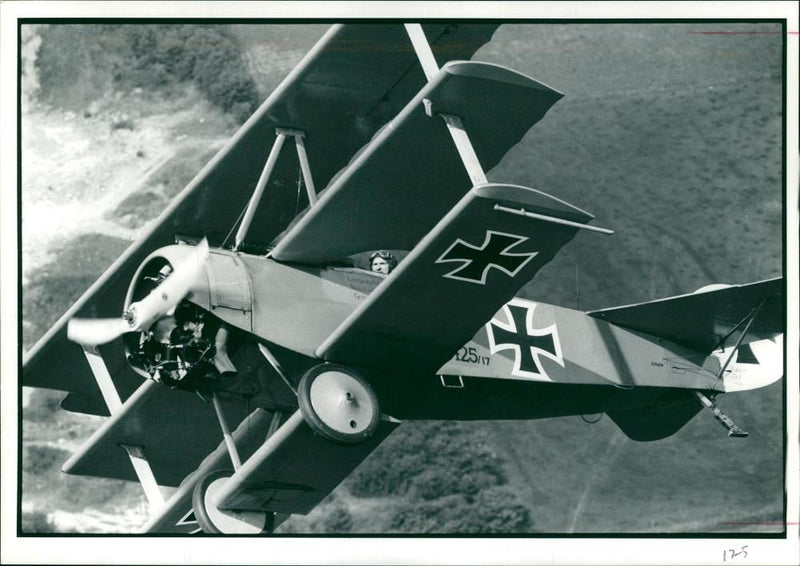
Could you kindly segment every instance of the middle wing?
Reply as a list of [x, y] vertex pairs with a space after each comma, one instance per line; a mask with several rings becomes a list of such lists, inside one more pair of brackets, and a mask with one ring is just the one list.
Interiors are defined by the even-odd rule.
[[456, 350], [473, 336], [477, 328], [486, 321], [526, 283], [582, 228], [604, 231], [587, 225], [591, 215], [565, 202], [533, 189], [510, 185], [487, 184], [472, 188], [403, 261], [318, 349], [317, 355], [325, 359], [357, 366], [372, 366], [390, 363], [406, 365], [416, 371], [435, 372]]

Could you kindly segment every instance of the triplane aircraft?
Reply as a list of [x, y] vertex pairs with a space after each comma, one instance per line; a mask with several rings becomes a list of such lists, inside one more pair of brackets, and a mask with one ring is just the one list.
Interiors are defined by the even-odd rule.
[[[514, 296], [580, 230], [606, 235], [612, 231], [590, 225], [591, 214], [536, 189], [489, 181], [485, 175], [562, 95], [531, 78], [498, 65], [467, 61], [495, 33], [496, 25], [335, 25], [140, 239], [85, 294], [24, 358], [23, 384], [67, 391], [63, 409], [111, 417], [62, 468], [68, 473], [140, 481], [154, 511], [143, 532], [268, 533], [290, 513], [308, 513], [405, 419], [527, 419], [605, 413], [632, 439], [647, 441], [671, 436], [706, 406], [734, 437], [746, 434], [719, 410], [714, 399], [719, 394], [761, 387], [782, 377], [784, 309], [782, 278], [739, 286], [712, 286], [687, 295], [587, 313]], [[364, 255], [380, 248], [408, 253], [388, 276], [365, 269]]]

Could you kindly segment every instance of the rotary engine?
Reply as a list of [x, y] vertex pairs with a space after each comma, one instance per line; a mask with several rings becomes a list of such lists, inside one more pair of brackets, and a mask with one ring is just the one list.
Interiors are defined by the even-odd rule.
[[[224, 318], [231, 318], [228, 308], [218, 308], [222, 318], [210, 314], [213, 309], [234, 303], [239, 317], [233, 317], [232, 324], [248, 330], [241, 322], [248, 319], [251, 308], [248, 277], [246, 271], [233, 255], [220, 250], [211, 255], [205, 240], [196, 246], [174, 245], [161, 248], [146, 258], [135, 274], [126, 295], [122, 317], [116, 319], [70, 320], [67, 335], [73, 340], [86, 346], [96, 346], [122, 336], [128, 362], [135, 371], [144, 377], [175, 388], [203, 391], [213, 387], [221, 376], [236, 374], [236, 369], [228, 355], [228, 344], [232, 326]], [[238, 289], [240, 293], [231, 297], [230, 288]], [[243, 319], [240, 313], [249, 315]]]
[[[123, 336], [128, 361], [136, 372], [141, 375], [174, 388], [201, 390], [209, 388], [223, 373], [236, 371], [227, 356], [227, 330], [220, 321], [205, 310], [189, 300], [194, 295], [208, 295], [208, 278], [203, 276], [209, 257], [205, 257], [194, 278], [179, 293], [184, 296], [174, 307], [163, 312], [149, 325]], [[192, 260], [182, 257], [193, 250], [188, 246], [171, 246], [161, 249], [146, 259], [134, 277], [126, 297], [124, 317], [132, 317], [131, 307], [151, 295], [160, 293], [166, 281], [175, 274], [176, 267]]]
[[173, 387], [193, 389], [203, 389], [205, 385], [210, 385], [221, 373], [214, 363], [218, 353], [215, 343], [215, 335], [220, 329], [220, 323], [200, 308], [185, 299], [175, 309], [174, 314], [164, 316], [156, 321], [149, 329], [136, 333], [127, 334], [124, 338], [129, 363], [139, 374], [146, 373], [146, 377]]

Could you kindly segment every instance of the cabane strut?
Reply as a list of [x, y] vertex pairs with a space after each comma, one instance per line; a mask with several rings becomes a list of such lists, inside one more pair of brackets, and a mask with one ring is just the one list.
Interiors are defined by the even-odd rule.
[[293, 137], [310, 205], [313, 206], [318, 200], [304, 143], [305, 133], [299, 130], [283, 128], [275, 128], [276, 137], [263, 170], [248, 204], [240, 226], [235, 237], [235, 249], [240, 249], [251, 224], [268, 182], [271, 176], [285, 141], [287, 137]]

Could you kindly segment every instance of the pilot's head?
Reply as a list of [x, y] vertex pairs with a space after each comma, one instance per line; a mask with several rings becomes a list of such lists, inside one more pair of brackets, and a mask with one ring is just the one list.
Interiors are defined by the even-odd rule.
[[388, 274], [397, 266], [397, 260], [392, 253], [381, 250], [373, 253], [369, 258], [371, 271], [383, 274]]

